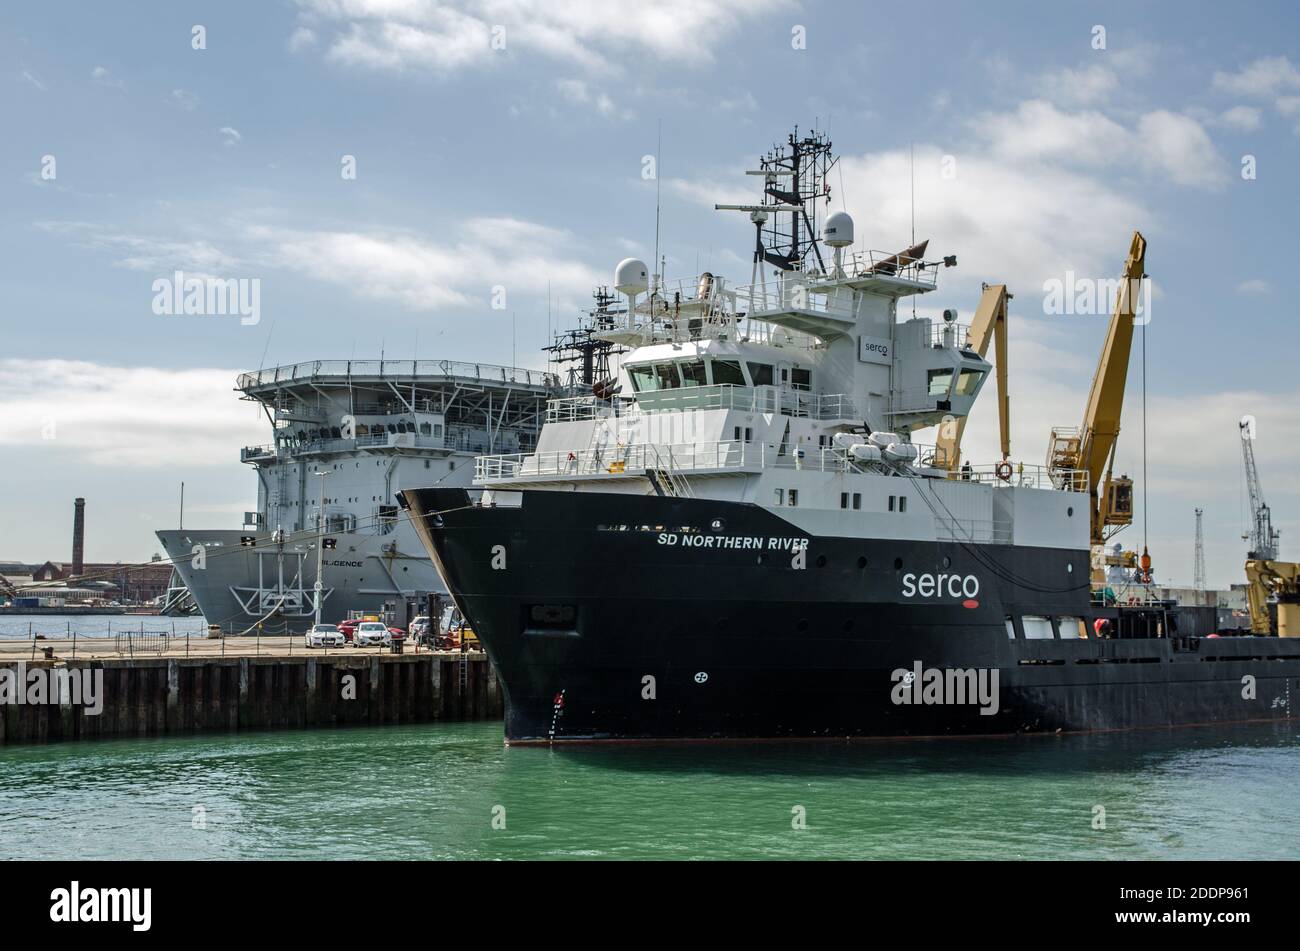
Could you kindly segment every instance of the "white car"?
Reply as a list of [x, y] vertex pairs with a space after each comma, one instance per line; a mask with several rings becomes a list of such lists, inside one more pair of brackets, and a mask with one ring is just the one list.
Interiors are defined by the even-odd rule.
[[388, 645], [391, 641], [391, 633], [383, 622], [367, 621], [359, 624], [354, 632], [353, 643], [359, 647]]
[[309, 629], [304, 636], [304, 644], [308, 648], [342, 647], [346, 641], [345, 637], [335, 624], [318, 624]]

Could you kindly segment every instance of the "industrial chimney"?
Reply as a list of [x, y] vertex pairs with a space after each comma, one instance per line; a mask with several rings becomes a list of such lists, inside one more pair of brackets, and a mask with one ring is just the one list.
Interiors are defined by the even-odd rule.
[[84, 514], [85, 502], [84, 498], [76, 498], [74, 502], [74, 520], [71, 576], [76, 577], [82, 575], [84, 567]]

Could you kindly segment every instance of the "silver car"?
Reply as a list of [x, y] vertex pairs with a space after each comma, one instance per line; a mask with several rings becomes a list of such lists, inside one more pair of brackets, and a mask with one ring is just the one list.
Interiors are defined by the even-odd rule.
[[304, 634], [304, 644], [308, 648], [342, 647], [346, 641], [345, 637], [335, 624], [318, 624], [313, 626]]

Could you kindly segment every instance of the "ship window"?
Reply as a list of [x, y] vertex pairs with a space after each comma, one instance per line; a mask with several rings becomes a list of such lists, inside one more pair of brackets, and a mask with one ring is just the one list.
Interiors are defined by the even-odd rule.
[[907, 508], [907, 496], [899, 496], [899, 512], [902, 513], [906, 512]]
[[1008, 638], [1015, 640], [1015, 630], [1013, 618], [1010, 616], [1005, 616], [1005, 624]]
[[745, 382], [739, 361], [721, 360], [713, 359], [711, 363], [713, 385], [729, 385], [744, 386]]
[[652, 391], [657, 389], [657, 382], [653, 367], [649, 365], [630, 366], [628, 370], [634, 389], [638, 392]]
[[798, 490], [793, 488], [788, 490], [788, 504], [791, 506], [797, 506], [798, 502]]
[[896, 497], [892, 495], [888, 497], [888, 511], [892, 512], [895, 511], [896, 503]]
[[1050, 617], [1027, 615], [1022, 618], [1025, 639], [1053, 639], [1054, 635], [1052, 623]]
[[680, 364], [683, 387], [694, 387], [707, 385], [707, 376], [705, 363], [701, 360]]
[[974, 394], [978, 388], [981, 380], [984, 374], [983, 371], [973, 370], [962, 370], [958, 378], [958, 382], [956, 390], [957, 395], [966, 396], [970, 396]]
[[950, 367], [946, 369], [928, 370], [928, 394], [932, 396], [947, 396], [952, 380], [954, 372]]
[[784, 499], [784, 490], [781, 488], [775, 488], [775, 504], [779, 506], [783, 505]]
[[658, 389], [674, 389], [679, 387], [680, 383], [675, 365], [671, 363], [665, 364], [656, 364], [654, 368], [657, 380]]
[[753, 386], [773, 385], [773, 365], [750, 362], [747, 364], [752, 382]]
[[1058, 632], [1061, 640], [1070, 640], [1086, 637], [1086, 628], [1081, 618], [1076, 616], [1059, 616], [1058, 621]]
[[852, 500], [852, 506], [854, 510], [860, 510], [861, 506], [861, 493], [853, 493]]
[[429, 422], [420, 423], [420, 434], [426, 436], [432, 435], [432, 426]]
[[847, 509], [849, 501], [849, 493], [840, 493], [840, 505], [841, 509]]
[[810, 389], [810, 382], [811, 374], [810, 370], [801, 368], [793, 368], [791, 371], [791, 384], [793, 388], [804, 390]]

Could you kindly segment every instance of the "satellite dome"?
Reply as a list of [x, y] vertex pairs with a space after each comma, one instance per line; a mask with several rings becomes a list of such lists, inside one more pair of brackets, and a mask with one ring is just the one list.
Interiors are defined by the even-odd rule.
[[620, 262], [615, 269], [614, 280], [615, 289], [623, 294], [634, 295], [645, 292], [648, 288], [648, 268], [643, 261], [633, 258], [628, 258]]
[[826, 245], [833, 248], [848, 247], [854, 243], [854, 224], [850, 215], [843, 211], [837, 211], [828, 216], [823, 227], [823, 239]]

